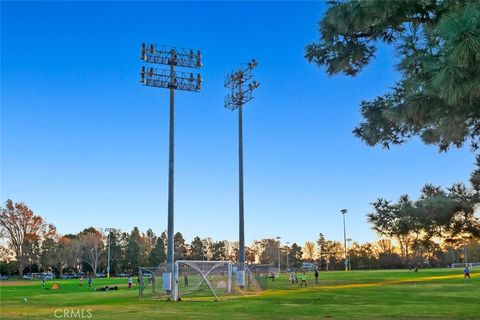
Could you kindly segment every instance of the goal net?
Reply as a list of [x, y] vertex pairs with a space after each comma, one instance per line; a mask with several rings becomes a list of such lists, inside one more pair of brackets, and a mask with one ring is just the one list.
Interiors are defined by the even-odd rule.
[[273, 264], [257, 264], [253, 265], [250, 265], [249, 268], [252, 275], [256, 280], [257, 284], [258, 283], [262, 290], [266, 290], [268, 286], [268, 283], [271, 282], [275, 281], [275, 280], [278, 275], [278, 267], [277, 267]]
[[453, 268], [465, 268], [467, 265], [469, 268], [476, 267], [480, 266], [480, 262], [473, 262], [471, 263], [454, 263], [450, 266]]
[[163, 263], [156, 267], [139, 267], [139, 291], [138, 296], [139, 298], [162, 299], [172, 299], [173, 297], [171, 282], [172, 273], [168, 271], [170, 269], [167, 264]]
[[182, 260], [175, 263], [175, 272], [176, 300], [188, 299], [195, 298], [195, 299], [212, 297], [216, 300], [225, 295], [232, 293], [232, 282], [231, 263], [227, 261], [190, 261]]
[[46, 280], [53, 279], [54, 277], [53, 273], [49, 272], [45, 272], [47, 273], [32, 273], [32, 280], [34, 279], [41, 280], [45, 279]]
[[260, 293], [263, 289], [261, 285], [255, 276], [255, 274], [248, 265], [244, 264], [244, 272], [241, 271], [241, 265], [237, 263], [232, 265], [234, 284], [233, 283], [234, 292], [239, 293], [243, 295], [252, 295]]
[[139, 298], [148, 299], [168, 299], [190, 301], [214, 300], [218, 301], [230, 295], [247, 295], [258, 294], [262, 290], [254, 275], [246, 264], [243, 271], [241, 271], [240, 265], [227, 261], [197, 261], [181, 260], [174, 263], [173, 282], [171, 280], [172, 273], [170, 272], [167, 264], [162, 264], [157, 267], [139, 267]]

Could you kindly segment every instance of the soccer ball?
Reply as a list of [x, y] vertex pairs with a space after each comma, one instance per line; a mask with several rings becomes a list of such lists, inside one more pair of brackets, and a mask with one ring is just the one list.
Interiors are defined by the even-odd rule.
[[23, 301], [26, 302], [27, 302], [27, 298], [24, 298]]

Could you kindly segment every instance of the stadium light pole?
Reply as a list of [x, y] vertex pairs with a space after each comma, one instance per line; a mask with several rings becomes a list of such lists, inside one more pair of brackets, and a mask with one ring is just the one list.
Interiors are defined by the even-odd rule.
[[347, 213], [347, 209], [341, 209], [341, 211], [343, 218], [343, 222], [344, 240], [344, 256], [345, 262], [344, 260], [345, 271], [348, 271], [347, 253], [346, 240], [346, 236], [345, 219], [345, 214]]
[[252, 70], [259, 64], [254, 58], [250, 62], [241, 65], [239, 69], [230, 73], [226, 76], [224, 86], [231, 89], [231, 93], [226, 96], [224, 106], [232, 111], [238, 109], [238, 119], [239, 141], [238, 149], [239, 159], [239, 257], [240, 271], [245, 271], [245, 254], [244, 231], [244, 202], [243, 169], [243, 105], [253, 99], [253, 92], [260, 84], [254, 80], [249, 82], [253, 77]]
[[279, 237], [276, 237], [276, 239], [278, 242], [278, 272], [280, 273], [281, 268], [280, 265], [280, 243], [281, 237], [277, 236]]
[[199, 68], [202, 66], [200, 50], [195, 53], [192, 49], [175, 48], [142, 43], [141, 50], [141, 60], [146, 63], [164, 65], [169, 65], [169, 70], [150, 68], [142, 67], [140, 74], [140, 82], [145, 86], [169, 89], [170, 93], [169, 141], [169, 163], [168, 186], [168, 218], [167, 259], [167, 263], [172, 273], [174, 269], [174, 94], [175, 90], [198, 92], [201, 90], [202, 80], [200, 73], [194, 76], [193, 73], [177, 72], [175, 67], [194, 68]]
[[110, 251], [111, 253], [110, 246], [110, 236], [111, 232], [115, 231], [115, 229], [113, 228], [107, 228], [104, 230], [108, 232], [108, 250], [107, 267], [107, 278], [111, 277], [110, 276]]
[[347, 239], [346, 239], [348, 246], [348, 251], [347, 249], [348, 255], [348, 270], [351, 270], [351, 265], [350, 252], [349, 247], [350, 249], [350, 243], [352, 240], [353, 239], [349, 238]]

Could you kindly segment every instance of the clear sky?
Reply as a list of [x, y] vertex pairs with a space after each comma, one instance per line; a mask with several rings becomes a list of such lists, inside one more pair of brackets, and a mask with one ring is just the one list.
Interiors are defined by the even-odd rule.
[[168, 157], [168, 90], [144, 87], [139, 83], [140, 45], [144, 41], [202, 50], [204, 66], [201, 71], [205, 83], [201, 93], [177, 92], [176, 97], [176, 152], [175, 227], [189, 241], [195, 236], [234, 240], [238, 238], [238, 201], [237, 114], [222, 107], [227, 90], [223, 86], [224, 74], [254, 57], [260, 62], [254, 74], [261, 84], [254, 99], [244, 108], [244, 139], [246, 243], [259, 238], [281, 236], [283, 241], [298, 242], [315, 241], [321, 231], [330, 239], [342, 240], [343, 236], [340, 208], [348, 208], [347, 236], [360, 242], [378, 239], [365, 220], [373, 201], [380, 197], [395, 200], [404, 192], [417, 196], [422, 185], [428, 182], [445, 186], [458, 182], [467, 182], [475, 159], [467, 148], [443, 154], [416, 141], [389, 151], [368, 147], [352, 135], [351, 131], [361, 120], [358, 102], [386, 93], [399, 77], [394, 71], [395, 58], [391, 49], [382, 47], [375, 61], [356, 78], [328, 77], [323, 70], [303, 59], [305, 45], [317, 39], [317, 24], [326, 7], [323, 3], [251, 2], [172, 3], [162, 2], [9, 3], [1, 1], [1, 200], [24, 201], [37, 213], [56, 225], [60, 233], [75, 233], [88, 226], [120, 228], [129, 232], [135, 225], [144, 231], [151, 227], [157, 234], [166, 229]]

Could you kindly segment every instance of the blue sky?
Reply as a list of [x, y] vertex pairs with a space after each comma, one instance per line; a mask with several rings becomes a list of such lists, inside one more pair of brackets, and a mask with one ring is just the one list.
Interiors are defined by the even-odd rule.
[[456, 182], [467, 182], [475, 158], [466, 147], [443, 154], [417, 141], [387, 151], [366, 146], [350, 133], [360, 121], [359, 102], [386, 93], [399, 77], [393, 70], [395, 58], [390, 48], [381, 47], [375, 60], [356, 78], [328, 77], [322, 69], [310, 64], [303, 58], [305, 45], [317, 39], [317, 24], [325, 8], [323, 3], [223, 2], [145, 2], [26, 3], [1, 2], [1, 200], [24, 201], [37, 213], [56, 225], [62, 234], [77, 232], [88, 226], [120, 228], [129, 232], [134, 225], [145, 231], [148, 227], [159, 233], [166, 229], [168, 154], [168, 90], [140, 86], [140, 44], [144, 41], [202, 50], [204, 66], [201, 70], [205, 85], [200, 93], [177, 92], [176, 97], [176, 151], [175, 228], [189, 240], [195, 236], [237, 240], [238, 212], [237, 114], [222, 107], [227, 90], [223, 86], [223, 75], [254, 57], [260, 62], [254, 74], [261, 84], [254, 99], [244, 108], [244, 136], [246, 243], [259, 238], [281, 236], [284, 241], [303, 243], [308, 240], [316, 240], [322, 231], [328, 239], [342, 240], [343, 236], [340, 209], [348, 207], [347, 234], [355, 241], [370, 241], [378, 239], [365, 220], [371, 203], [380, 196], [393, 200], [406, 192], [416, 197], [426, 182], [446, 186]]

